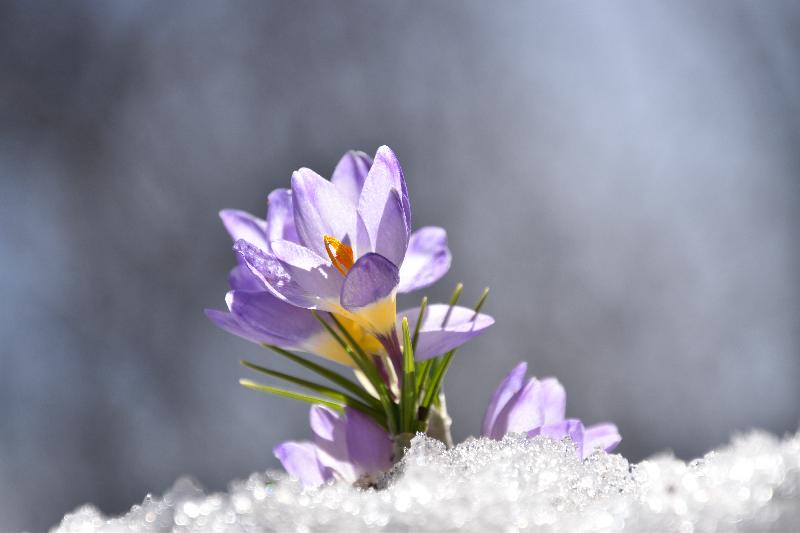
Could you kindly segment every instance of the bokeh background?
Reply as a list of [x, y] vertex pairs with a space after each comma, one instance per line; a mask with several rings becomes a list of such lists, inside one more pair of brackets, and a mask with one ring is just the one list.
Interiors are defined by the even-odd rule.
[[287, 184], [292, 170], [306, 165], [327, 176], [344, 150], [392, 145], [405, 167], [416, 225], [446, 226], [455, 260], [452, 271], [429, 295], [443, 300], [460, 280], [469, 304], [486, 284], [494, 289], [486, 308], [498, 325], [459, 354], [447, 383], [457, 439], [476, 433], [492, 388], [516, 361], [526, 359], [536, 375], [557, 375], [568, 390], [568, 413], [590, 422], [615, 420], [625, 438], [619, 450], [634, 461], [667, 449], [689, 459], [750, 428], [795, 432], [800, 421], [800, 10], [798, 2], [688, 1], [678, 2], [208, 2], [1, 2], [0, 7], [0, 465], [0, 531], [44, 531], [77, 506], [89, 501], [114, 514], [189, 473], [213, 491], [252, 471], [277, 467], [270, 448], [281, 440], [307, 436], [306, 407], [238, 388], [240, 357], [288, 368], [269, 353], [214, 328], [202, 314], [205, 307], [223, 307], [227, 273], [235, 260], [216, 212], [228, 206], [263, 214], [268, 191]]

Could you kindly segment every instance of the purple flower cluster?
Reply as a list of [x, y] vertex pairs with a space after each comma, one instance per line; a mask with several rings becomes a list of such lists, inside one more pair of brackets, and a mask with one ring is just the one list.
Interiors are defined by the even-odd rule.
[[[449, 441], [449, 421], [441, 392], [441, 381], [451, 361], [454, 350], [484, 332], [495, 320], [479, 312], [487, 291], [473, 310], [455, 304], [461, 291], [458, 287], [450, 304], [431, 304], [397, 313], [395, 296], [431, 285], [447, 272], [452, 261], [444, 228], [424, 227], [411, 232], [411, 206], [403, 172], [393, 151], [383, 145], [372, 158], [355, 150], [342, 156], [329, 181], [306, 167], [293, 173], [290, 189], [278, 189], [269, 194], [265, 220], [238, 210], [224, 210], [219, 215], [233, 240], [238, 262], [229, 275], [230, 290], [225, 297], [228, 311], [206, 310], [208, 317], [221, 328], [245, 339], [268, 346], [340, 387], [336, 389], [245, 362], [250, 368], [321, 394], [317, 397], [244, 381], [245, 386], [312, 403], [310, 418], [313, 440], [283, 442], [273, 452], [291, 475], [310, 487], [336, 480], [369, 484], [399, 459], [398, 443], [406, 442], [415, 431], [427, 431], [429, 418], [436, 414], [443, 441]], [[585, 427], [578, 419], [565, 419], [565, 391], [555, 378], [525, 380], [526, 363], [521, 363], [504, 379], [492, 397], [483, 422], [482, 435], [499, 440], [508, 432], [572, 439], [581, 459], [596, 449], [612, 450], [621, 439], [613, 423]], [[316, 355], [353, 368], [361, 385], [290, 352], [295, 351]]]

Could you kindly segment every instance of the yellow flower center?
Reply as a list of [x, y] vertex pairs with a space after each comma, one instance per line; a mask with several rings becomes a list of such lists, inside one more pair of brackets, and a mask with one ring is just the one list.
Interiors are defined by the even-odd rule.
[[325, 248], [333, 264], [342, 275], [346, 276], [348, 271], [353, 266], [354, 260], [352, 247], [343, 243], [334, 237], [329, 235], [325, 235], [324, 240]]

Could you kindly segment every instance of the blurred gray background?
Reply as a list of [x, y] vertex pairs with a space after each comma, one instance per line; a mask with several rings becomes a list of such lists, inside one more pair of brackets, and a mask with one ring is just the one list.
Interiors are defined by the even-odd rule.
[[217, 210], [232, 206], [263, 214], [268, 191], [287, 184], [292, 170], [307, 165], [328, 176], [344, 150], [389, 144], [397, 151], [408, 178], [416, 225], [446, 226], [455, 260], [451, 273], [428, 294], [443, 300], [459, 280], [469, 304], [486, 284], [494, 289], [486, 308], [498, 325], [459, 354], [447, 383], [457, 439], [476, 433], [492, 389], [516, 361], [527, 359], [536, 375], [558, 375], [568, 390], [568, 413], [590, 423], [612, 419], [622, 430], [621, 452], [635, 461], [668, 448], [686, 459], [726, 442], [732, 433], [756, 427], [779, 433], [797, 430], [800, 417], [800, 4], [793, 2], [324, 2], [5, 2], [0, 3], [0, 355], [0, 531], [43, 531], [81, 503], [93, 502], [109, 514], [122, 512], [150, 491], [161, 492], [183, 473], [193, 475], [209, 489], [223, 489], [229, 479], [276, 466], [270, 448], [281, 440], [308, 436], [306, 407], [241, 389], [235, 381], [248, 373], [236, 363], [242, 356], [288, 369], [277, 357], [214, 328], [203, 315], [204, 307], [223, 307], [227, 271], [235, 262]]

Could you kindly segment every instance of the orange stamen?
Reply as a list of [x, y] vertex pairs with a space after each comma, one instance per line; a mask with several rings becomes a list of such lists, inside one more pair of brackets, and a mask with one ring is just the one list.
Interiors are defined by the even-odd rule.
[[352, 247], [329, 235], [325, 235], [324, 240], [325, 248], [333, 264], [342, 275], [346, 276], [349, 269], [353, 266], [354, 260]]

